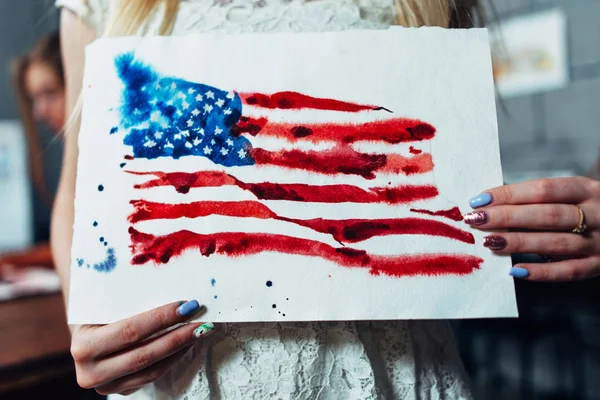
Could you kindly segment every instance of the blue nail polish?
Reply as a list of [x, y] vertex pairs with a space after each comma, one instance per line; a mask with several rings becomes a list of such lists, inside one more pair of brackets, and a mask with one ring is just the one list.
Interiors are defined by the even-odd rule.
[[529, 272], [527, 269], [519, 267], [512, 267], [509, 273], [509, 275], [510, 275], [516, 278], [526, 278], [529, 276]]
[[200, 309], [200, 305], [199, 304], [196, 300], [186, 302], [177, 308], [177, 314], [181, 316], [186, 316], [191, 315], [195, 313]]
[[480, 207], [485, 206], [491, 203], [492, 199], [492, 196], [488, 193], [482, 193], [474, 197], [469, 200], [469, 203], [472, 208], [476, 208]]

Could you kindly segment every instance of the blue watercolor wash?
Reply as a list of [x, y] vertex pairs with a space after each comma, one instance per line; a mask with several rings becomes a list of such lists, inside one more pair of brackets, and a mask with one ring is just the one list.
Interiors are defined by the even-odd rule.
[[171, 157], [176, 159], [186, 156], [198, 156], [207, 158], [221, 166], [247, 166], [255, 163], [251, 156], [252, 145], [248, 139], [240, 135], [237, 124], [242, 114], [242, 102], [238, 95], [211, 86], [162, 75], [135, 57], [133, 51], [115, 57], [115, 65], [119, 76], [124, 85], [122, 93], [122, 104], [119, 109], [121, 126], [128, 131], [122, 141], [133, 148], [133, 157], [152, 159], [160, 157]]
[[110, 133], [111, 135], [117, 133], [118, 131], [118, 127], [116, 126], [114, 127], [112, 127], [110, 131]]
[[216, 281], [213, 277], [210, 282], [212, 287], [214, 287], [216, 283]]
[[117, 261], [114, 248], [108, 248], [106, 252], [106, 258], [102, 261], [93, 265], [93, 267], [96, 271], [101, 272], [108, 273], [113, 271], [116, 267]]

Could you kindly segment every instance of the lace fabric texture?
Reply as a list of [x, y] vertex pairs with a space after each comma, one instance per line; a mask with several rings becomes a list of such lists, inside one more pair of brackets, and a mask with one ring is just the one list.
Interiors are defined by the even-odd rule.
[[[379, 321], [373, 322], [254, 323], [218, 325], [216, 333], [191, 348], [182, 360], [161, 379], [128, 397], [132, 399], [182, 400], [221, 399], [415, 399], [471, 399], [471, 393], [448, 325], [441, 321]], [[182, 0], [173, 30], [173, 35], [207, 32], [243, 33], [262, 32], [338, 31], [348, 29], [381, 29], [390, 26], [395, 20], [394, 0]], [[71, 9], [101, 33], [108, 19], [109, 0], [58, 0], [56, 5]], [[160, 11], [143, 28], [144, 33], [156, 33], [160, 24]]]

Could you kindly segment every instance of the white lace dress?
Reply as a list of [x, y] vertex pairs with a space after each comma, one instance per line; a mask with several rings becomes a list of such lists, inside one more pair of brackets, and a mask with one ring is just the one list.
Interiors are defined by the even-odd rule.
[[[471, 392], [447, 323], [438, 321], [260, 323], [220, 324], [214, 334], [192, 348], [180, 363], [161, 379], [129, 397], [135, 399], [349, 399], [471, 399]], [[394, 0], [182, 0], [174, 27], [173, 35], [212, 31], [233, 32], [324, 31], [358, 28], [385, 28], [395, 21]], [[101, 32], [107, 20], [109, 0], [58, 0], [57, 5], [69, 8]], [[157, 32], [161, 16], [155, 15], [143, 29], [147, 32]]]

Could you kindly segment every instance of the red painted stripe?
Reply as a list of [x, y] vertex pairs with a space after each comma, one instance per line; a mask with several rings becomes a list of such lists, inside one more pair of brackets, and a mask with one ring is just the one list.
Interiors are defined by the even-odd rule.
[[417, 186], [405, 185], [385, 187], [376, 187], [365, 189], [356, 186], [341, 184], [333, 185], [281, 184], [267, 182], [257, 183], [245, 183], [238, 180], [234, 177], [219, 171], [201, 171], [193, 173], [136, 172], [132, 171], [126, 171], [132, 174], [139, 175], [153, 175], [157, 178], [133, 186], [137, 189], [150, 188], [160, 186], [173, 186], [179, 193], [187, 193], [192, 187], [217, 187], [231, 185], [237, 186], [254, 194], [258, 199], [267, 200], [280, 200], [304, 202], [333, 203], [351, 202], [356, 203], [378, 203], [399, 204], [436, 197], [439, 193], [436, 187], [431, 185]]
[[159, 237], [139, 232], [131, 227], [129, 231], [131, 238], [132, 264], [144, 264], [150, 262], [158, 264], [166, 264], [174, 257], [180, 256], [185, 250], [195, 250], [208, 257], [213, 254], [219, 254], [234, 257], [248, 256], [265, 252], [273, 252], [321, 258], [335, 263], [340, 266], [351, 268], [367, 268], [372, 275], [385, 275], [393, 277], [424, 275], [428, 276], [451, 275], [465, 275], [479, 269], [483, 259], [474, 256], [429, 254], [390, 256], [371, 255], [364, 251], [344, 247], [338, 248], [316, 241], [281, 235], [258, 233], [222, 233], [203, 235], [184, 230]]
[[399, 118], [353, 124], [354, 123], [312, 123], [306, 124], [269, 122], [266, 118], [255, 118], [241, 117], [236, 127], [232, 128], [233, 134], [249, 134], [253, 136], [259, 135], [280, 138], [293, 142], [300, 140], [305, 140], [313, 142], [330, 141], [340, 143], [353, 143], [359, 141], [368, 141], [392, 143], [410, 142], [428, 140], [434, 137], [436, 130], [432, 125], [415, 119]]
[[458, 207], [454, 207], [448, 210], [444, 210], [432, 211], [424, 209], [417, 209], [411, 208], [410, 211], [412, 212], [430, 215], [435, 216], [440, 216], [445, 217], [451, 219], [455, 221], [462, 221], [463, 217]]
[[134, 223], [145, 220], [158, 219], [195, 218], [216, 215], [247, 218], [272, 219], [283, 221], [306, 227], [318, 232], [331, 235], [339, 243], [353, 243], [363, 241], [376, 236], [401, 235], [424, 235], [445, 237], [471, 244], [475, 243], [473, 235], [467, 232], [439, 221], [416, 218], [382, 219], [364, 219], [330, 220], [321, 218], [304, 220], [280, 216], [261, 203], [253, 201], [228, 202], [214, 201], [203, 201], [180, 204], [170, 204], [150, 202], [143, 200], [135, 200], [130, 202], [134, 207], [135, 211], [129, 216], [129, 222]]
[[269, 95], [260, 93], [237, 93], [244, 103], [252, 106], [270, 109], [307, 109], [326, 110], [348, 112], [357, 112], [367, 110], [388, 110], [382, 107], [371, 105], [365, 105], [324, 98], [318, 98], [291, 91], [285, 91], [274, 93]]
[[286, 150], [273, 152], [258, 148], [251, 149], [250, 153], [257, 165], [272, 165], [290, 169], [297, 169], [330, 175], [344, 174], [361, 176], [366, 179], [372, 179], [376, 177], [375, 172], [380, 172], [409, 175], [430, 172], [434, 168], [431, 154], [427, 153], [410, 157], [406, 157], [396, 154], [368, 154], [358, 152], [349, 146], [341, 145], [328, 150], [316, 151]]

